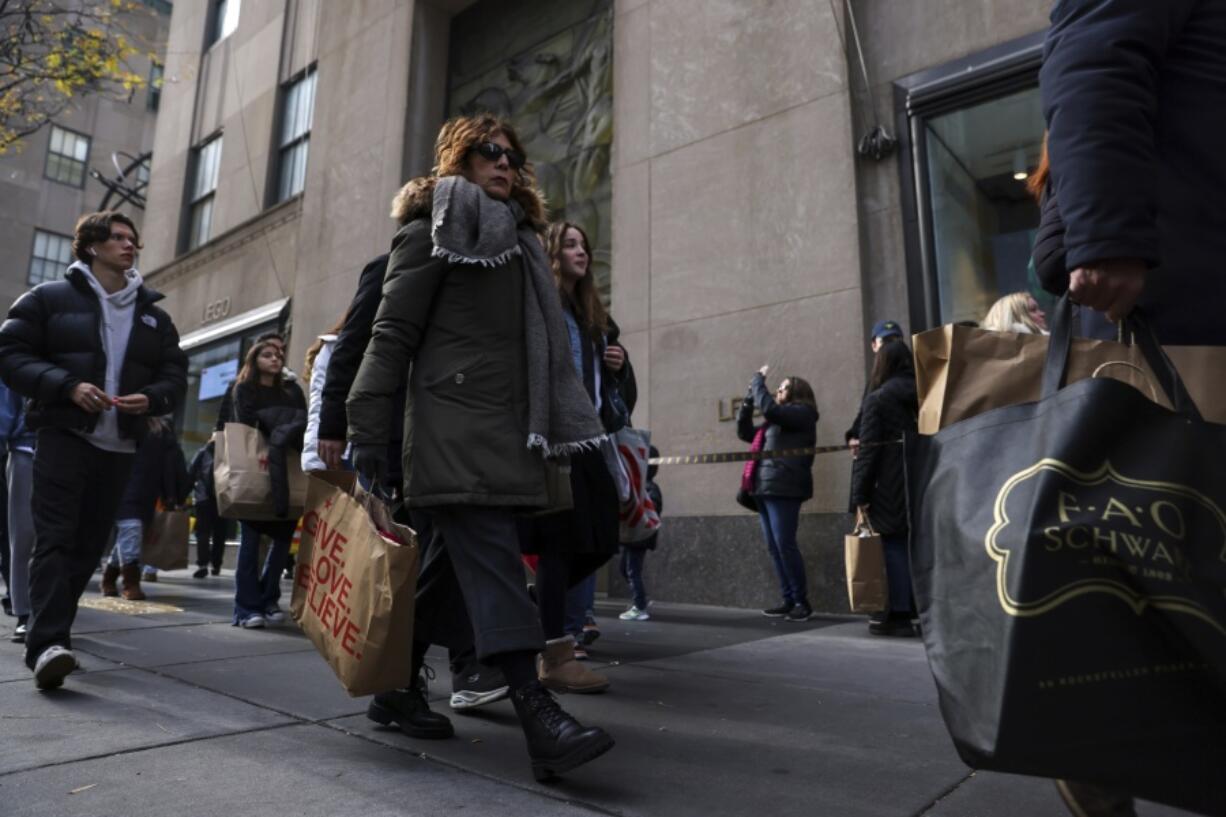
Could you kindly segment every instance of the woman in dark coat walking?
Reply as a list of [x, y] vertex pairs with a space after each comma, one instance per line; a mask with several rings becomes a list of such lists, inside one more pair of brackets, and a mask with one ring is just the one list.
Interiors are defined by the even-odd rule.
[[537, 678], [535, 659], [543, 644], [539, 613], [526, 593], [515, 514], [551, 507], [547, 459], [597, 446], [604, 432], [570, 360], [566, 325], [541, 239], [545, 208], [520, 140], [510, 123], [486, 114], [451, 119], [436, 139], [434, 174], [406, 185], [395, 206], [404, 225], [393, 240], [381, 301], [370, 342], [346, 404], [354, 468], [366, 478], [381, 479], [387, 470], [387, 444], [392, 435], [391, 407], [399, 384], [408, 378], [403, 461], [406, 505], [431, 512], [435, 534], [424, 559], [418, 585], [413, 652], [414, 681], [410, 688], [376, 694], [367, 715], [381, 724], [396, 723], [413, 737], [444, 738], [454, 733], [448, 718], [430, 711], [422, 666], [428, 644], [476, 645], [477, 659], [502, 669], [526, 739], [534, 776], [541, 780], [584, 764], [611, 748], [614, 741], [600, 728], [584, 727], [562, 709]]
[[[782, 591], [783, 603], [762, 611], [767, 617], [783, 617], [790, 621], [807, 621], [813, 614], [807, 595], [807, 577], [804, 563], [797, 544], [800, 506], [813, 495], [812, 465], [814, 456], [766, 459], [746, 466], [741, 487], [756, 503], [763, 531]], [[756, 451], [810, 447], [816, 444], [816, 426], [819, 416], [813, 389], [804, 379], [792, 375], [784, 379], [772, 397], [765, 382], [769, 367], [764, 365], [753, 377], [747, 398], [741, 405], [737, 419], [738, 436]], [[755, 428], [752, 415], [756, 405], [766, 421]]]
[[909, 568], [908, 539], [909, 532], [903, 446], [891, 444], [917, 429], [918, 399], [911, 351], [899, 340], [882, 348], [876, 355], [867, 393], [862, 404], [860, 432], [861, 449], [853, 463], [852, 494], [858, 517], [867, 519], [883, 539], [889, 595], [889, 614], [870, 620], [869, 630], [875, 634], [912, 635], [913, 600]]
[[[282, 521], [262, 521], [240, 520], [240, 545], [235, 574], [236, 591], [233, 624], [245, 628], [262, 628], [267, 623], [279, 623], [285, 621], [285, 614], [279, 607], [280, 581], [297, 521], [295, 517]], [[224, 417], [221, 422], [238, 422], [268, 432], [268, 414], [284, 415], [286, 411], [298, 414], [305, 429], [306, 403], [302, 390], [296, 383], [286, 380], [281, 345], [271, 339], [252, 345], [233, 387], [233, 417]], [[259, 563], [259, 543], [262, 533], [272, 540], [262, 572]]]

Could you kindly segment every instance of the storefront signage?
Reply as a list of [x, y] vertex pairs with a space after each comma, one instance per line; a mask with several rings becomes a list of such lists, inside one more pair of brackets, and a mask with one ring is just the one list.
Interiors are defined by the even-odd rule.
[[[718, 421], [722, 423], [727, 422], [735, 421], [741, 406], [745, 401], [745, 396], [731, 398], [727, 400], [723, 399], [717, 400], [717, 411]], [[754, 411], [754, 417], [762, 416], [760, 412], [755, 406]]]
[[212, 302], [205, 305], [203, 313], [203, 323], [206, 324], [223, 319], [229, 316], [231, 309], [231, 299], [226, 297]]
[[201, 369], [200, 379], [199, 400], [203, 401], [223, 396], [230, 384], [236, 379], [238, 371], [238, 359], [234, 359]]

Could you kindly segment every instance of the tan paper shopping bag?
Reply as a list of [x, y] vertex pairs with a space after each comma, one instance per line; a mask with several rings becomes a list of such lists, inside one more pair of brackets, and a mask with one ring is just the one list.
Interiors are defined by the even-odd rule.
[[[919, 434], [932, 434], [953, 423], [999, 407], [1036, 401], [1040, 396], [1042, 372], [1048, 345], [1046, 336], [999, 332], [947, 324], [914, 336], [913, 343], [919, 399]], [[1109, 377], [1128, 383], [1168, 409], [1170, 405], [1138, 347], [1116, 342], [1074, 338], [1068, 364], [1067, 383], [1073, 383], [1092, 376]], [[1226, 383], [1219, 374], [1226, 370], [1226, 347], [1165, 347], [1206, 421], [1226, 422]]]
[[307, 485], [306, 475], [302, 472], [300, 458], [295, 452], [289, 452], [287, 459], [287, 473], [289, 485], [289, 510], [285, 517], [274, 516], [272, 482], [269, 472], [269, 447], [264, 436], [254, 427], [238, 423], [226, 423], [223, 431], [213, 433], [215, 448], [214, 475], [219, 515], [226, 518], [261, 521], [292, 520], [301, 516], [305, 505]]
[[190, 521], [187, 510], [157, 510], [142, 543], [141, 560], [143, 564], [165, 570], [173, 570], [187, 568], [188, 564]]
[[419, 548], [414, 530], [394, 522], [386, 503], [364, 491], [345, 475], [326, 473], [309, 475], [311, 501], [303, 518], [303, 529], [291, 605], [292, 615], [352, 697], [363, 696], [406, 686], [412, 681], [411, 649]]
[[856, 529], [845, 537], [845, 560], [850, 609], [854, 612], [877, 612], [887, 609], [888, 594], [882, 537], [873, 531], [870, 523], [858, 519]]

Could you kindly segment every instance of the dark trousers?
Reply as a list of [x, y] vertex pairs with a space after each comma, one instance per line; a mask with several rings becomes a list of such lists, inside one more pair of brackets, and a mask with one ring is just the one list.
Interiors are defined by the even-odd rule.
[[757, 501], [759, 506], [761, 525], [780, 584], [783, 598], [789, 604], [807, 604], [807, 578], [804, 562], [798, 548], [796, 537], [802, 500], [796, 498], [768, 497], [758, 496]]
[[70, 633], [79, 601], [101, 559], [115, 522], [118, 506], [126, 489], [133, 455], [102, 451], [71, 432], [47, 428], [40, 430], [34, 462], [32, 507], [36, 541], [31, 559], [29, 583], [31, 608], [25, 658], [31, 669], [42, 651], [54, 644], [71, 648]]
[[197, 545], [197, 566], [203, 568], [211, 565], [215, 569], [219, 569], [223, 561], [226, 542], [233, 530], [233, 521], [221, 517], [218, 513], [216, 503], [212, 501], [195, 503], [195, 533]]
[[640, 610], [646, 610], [648, 599], [643, 574], [643, 567], [647, 550], [643, 548], [633, 548], [623, 546], [620, 565], [622, 575], [629, 585], [632, 592], [633, 606]]
[[882, 539], [887, 579], [890, 613], [909, 614], [913, 609], [913, 600], [909, 561], [908, 542], [909, 536], [907, 531], [893, 534], [883, 534]]
[[[295, 520], [285, 523], [267, 523], [255, 524], [240, 520], [240, 544], [235, 576], [236, 593], [233, 623], [238, 624], [244, 619], [252, 615], [262, 615], [278, 607], [281, 593], [280, 581], [296, 524]], [[267, 534], [271, 541], [262, 571], [259, 562], [259, 546], [261, 533]]]
[[543, 648], [540, 621], [526, 589], [515, 518], [506, 508], [475, 506], [445, 506], [429, 509], [435, 533], [418, 579], [416, 640], [462, 649], [465, 645], [465, 629], [475, 647], [477, 660], [490, 665], [496, 656], [511, 653], [537, 653]]

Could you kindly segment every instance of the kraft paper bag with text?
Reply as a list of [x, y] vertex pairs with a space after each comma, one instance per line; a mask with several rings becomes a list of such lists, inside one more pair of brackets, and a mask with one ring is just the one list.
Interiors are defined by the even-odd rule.
[[190, 529], [190, 520], [187, 510], [157, 510], [142, 543], [141, 560], [143, 564], [165, 570], [182, 569], [188, 567], [188, 560]]
[[[949, 425], [999, 407], [1037, 401], [1040, 394], [1040, 383], [1048, 342], [1045, 336], [998, 332], [948, 324], [913, 336], [919, 401], [919, 434], [932, 434]], [[1070, 384], [1092, 376], [1109, 377], [1133, 386], [1165, 408], [1171, 408], [1138, 347], [1116, 342], [1073, 338], [1066, 379]], [[1218, 374], [1226, 369], [1226, 347], [1167, 347], [1165, 351], [1175, 364], [1191, 396], [1201, 408], [1207, 420], [1226, 423], [1226, 383]]]
[[410, 527], [394, 522], [387, 504], [348, 480], [334, 472], [309, 476], [311, 501], [303, 518], [303, 530], [290, 610], [301, 628], [333, 670], [344, 688], [354, 697], [387, 691], [411, 684], [411, 649], [419, 550], [415, 532]]
[[289, 511], [285, 517], [276, 517], [273, 512], [273, 488], [268, 466], [269, 446], [264, 436], [254, 427], [238, 423], [226, 423], [223, 431], [214, 433], [213, 438], [215, 446], [214, 475], [219, 515], [225, 518], [260, 521], [292, 520], [301, 516], [306, 501], [307, 479], [301, 468], [300, 457], [292, 452], [287, 458], [287, 471], [289, 479]]
[[875, 533], [867, 522], [858, 522], [855, 531], [845, 536], [845, 553], [846, 575], [850, 609], [854, 612], [878, 612], [886, 609], [888, 597], [883, 544], [881, 536]]

